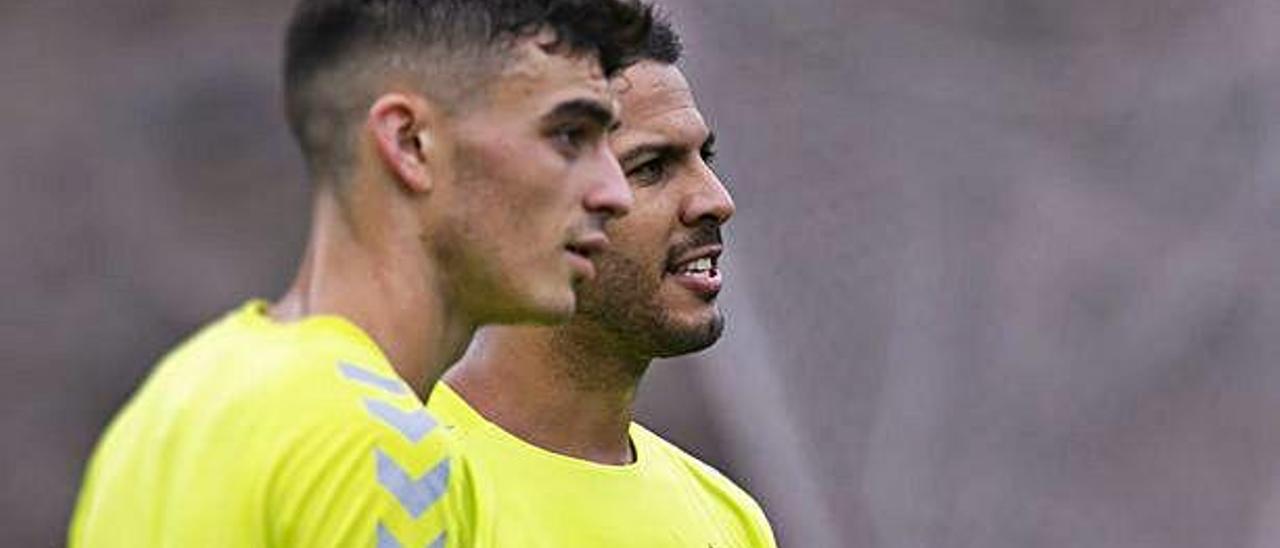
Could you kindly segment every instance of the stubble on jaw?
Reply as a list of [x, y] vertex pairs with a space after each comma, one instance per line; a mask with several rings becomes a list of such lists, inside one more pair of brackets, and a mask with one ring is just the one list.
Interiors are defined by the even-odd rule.
[[598, 259], [599, 274], [595, 283], [578, 287], [578, 311], [569, 323], [552, 328], [552, 343], [565, 357], [564, 374], [582, 389], [599, 390], [633, 387], [644, 374], [651, 359], [683, 355], [707, 348], [719, 339], [724, 327], [723, 313], [717, 310], [711, 320], [692, 326], [681, 326], [659, 302], [658, 297], [664, 278], [662, 272], [655, 275], [638, 261], [616, 254], [609, 254]]

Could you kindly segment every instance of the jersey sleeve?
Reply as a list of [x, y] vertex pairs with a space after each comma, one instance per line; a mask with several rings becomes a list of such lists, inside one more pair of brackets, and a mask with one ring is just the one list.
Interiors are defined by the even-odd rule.
[[327, 410], [306, 420], [281, 443], [279, 464], [269, 473], [266, 511], [272, 546], [293, 547], [357, 546], [450, 548], [470, 545], [469, 515], [472, 507], [466, 470], [461, 470], [450, 450], [450, 436], [415, 398], [368, 394], [334, 398]]

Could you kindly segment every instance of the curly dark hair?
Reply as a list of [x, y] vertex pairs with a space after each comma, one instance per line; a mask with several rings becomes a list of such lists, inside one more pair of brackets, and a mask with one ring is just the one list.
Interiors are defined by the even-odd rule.
[[594, 55], [607, 78], [649, 54], [655, 15], [651, 6], [638, 0], [299, 0], [287, 30], [284, 64], [285, 104], [290, 127], [299, 142], [310, 169], [329, 172], [335, 164], [344, 164], [349, 151], [343, 144], [352, 117], [367, 107], [376, 91], [350, 86], [368, 72], [386, 69], [410, 69], [420, 74], [424, 93], [448, 107], [458, 104], [499, 69], [515, 39], [550, 29], [565, 53]]

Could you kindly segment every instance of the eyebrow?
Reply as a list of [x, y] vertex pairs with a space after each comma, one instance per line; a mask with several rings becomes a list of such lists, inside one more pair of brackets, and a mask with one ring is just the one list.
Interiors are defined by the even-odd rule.
[[713, 130], [709, 131], [708, 135], [700, 147], [700, 153], [705, 156], [707, 155], [714, 154], [716, 142], [716, 134]]
[[[651, 155], [661, 158], [671, 158], [678, 157], [687, 151], [688, 147], [671, 143], [649, 143], [640, 145], [628, 151], [619, 157], [619, 164], [625, 165], [642, 156]], [[699, 155], [706, 156], [714, 153], [715, 142], [716, 138], [714, 132], [709, 132], [708, 136], [698, 148]]]
[[613, 111], [602, 103], [591, 99], [580, 98], [561, 103], [544, 116], [544, 119], [551, 120], [555, 119], [584, 118], [610, 130], [614, 129], [619, 124]]
[[668, 143], [651, 143], [640, 145], [628, 151], [619, 158], [619, 163], [625, 167], [637, 158], [647, 155], [651, 155], [662, 158], [669, 158], [677, 156], [683, 151], [685, 147], [680, 146]]

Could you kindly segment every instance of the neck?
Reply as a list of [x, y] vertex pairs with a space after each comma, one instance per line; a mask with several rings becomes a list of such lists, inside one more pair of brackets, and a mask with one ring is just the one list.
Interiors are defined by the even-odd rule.
[[[271, 307], [271, 316], [280, 321], [294, 321], [313, 315], [337, 315], [357, 325], [377, 343], [396, 371], [423, 399], [446, 367], [462, 354], [476, 326], [454, 311], [432, 262], [422, 249], [418, 236], [402, 229], [413, 224], [396, 223], [389, 204], [378, 204], [376, 197], [366, 197], [359, 204], [349, 197], [336, 197], [337, 190], [320, 190], [316, 197], [309, 243], [299, 272], [287, 293]], [[372, 215], [361, 215], [362, 210], [373, 210]]]
[[604, 464], [619, 465], [635, 461], [628, 433], [632, 419], [635, 394], [640, 379], [649, 362], [648, 358], [628, 355], [600, 342], [608, 339], [594, 336], [572, 324], [559, 327], [490, 327], [480, 331], [463, 360], [446, 374], [446, 382], [484, 417], [522, 440], [552, 452]]

